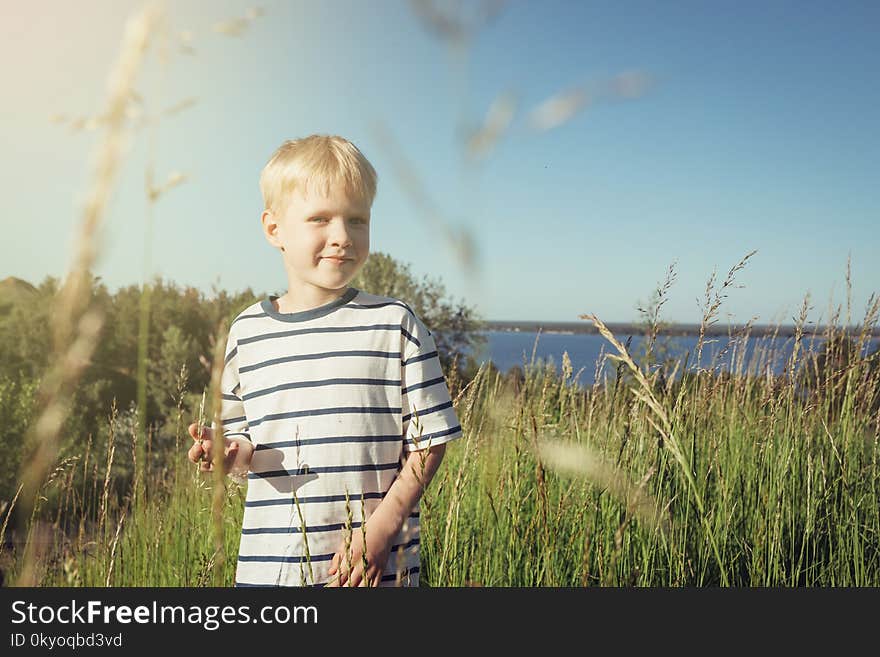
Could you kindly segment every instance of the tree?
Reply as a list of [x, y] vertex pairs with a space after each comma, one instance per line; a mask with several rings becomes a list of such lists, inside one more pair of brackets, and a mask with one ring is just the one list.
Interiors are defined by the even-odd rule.
[[474, 309], [466, 306], [462, 303], [456, 304], [446, 299], [446, 290], [441, 282], [424, 276], [421, 281], [417, 280], [407, 264], [398, 263], [390, 255], [380, 252], [373, 252], [362, 269], [352, 282], [352, 286], [372, 294], [396, 298], [408, 304], [430, 330], [435, 341], [440, 361], [445, 373], [450, 374], [454, 363], [457, 368], [457, 376], [464, 380], [472, 379], [479, 366], [471, 354], [482, 344], [486, 342], [486, 337], [477, 333], [485, 328], [485, 322], [477, 318]]

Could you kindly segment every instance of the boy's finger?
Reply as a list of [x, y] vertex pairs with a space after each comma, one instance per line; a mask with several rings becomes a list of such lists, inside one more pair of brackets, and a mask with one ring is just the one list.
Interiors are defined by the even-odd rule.
[[348, 586], [353, 587], [358, 587], [366, 585], [367, 583], [366, 579], [363, 576], [362, 566], [360, 564], [352, 570], [349, 580]]
[[207, 426], [201, 426], [197, 423], [192, 423], [188, 428], [189, 433], [195, 441], [204, 440], [210, 440], [213, 436], [213, 432], [211, 428]]
[[206, 461], [210, 460], [211, 445], [210, 441], [199, 441], [191, 448], [189, 453], [193, 456], [191, 459], [193, 462]]
[[339, 562], [340, 555], [338, 551], [333, 557], [328, 572], [329, 575], [333, 575], [336, 574]]
[[339, 565], [337, 574], [340, 587], [341, 586], [347, 586], [347, 582], [351, 574], [351, 569], [349, 564], [343, 559], [341, 559]]
[[194, 443], [188, 451], [188, 459], [193, 462], [198, 462], [205, 459], [206, 455], [210, 453], [211, 444], [210, 441], [199, 441]]

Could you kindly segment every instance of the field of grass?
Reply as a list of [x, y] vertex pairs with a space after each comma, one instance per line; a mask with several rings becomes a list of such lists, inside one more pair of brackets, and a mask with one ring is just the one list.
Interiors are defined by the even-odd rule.
[[[541, 362], [526, 363], [525, 381], [517, 382], [485, 368], [465, 386], [450, 380], [465, 435], [450, 445], [443, 466], [422, 499], [422, 586], [880, 586], [880, 369], [866, 358], [838, 359], [807, 386], [803, 371], [816, 361], [792, 362], [785, 376], [703, 371], [662, 379], [660, 373], [678, 367], [671, 363], [646, 375], [609, 333], [608, 339], [621, 350], [592, 388], [577, 387], [566, 356], [561, 375]], [[180, 409], [179, 446], [164, 463], [153, 460], [143, 482], [132, 481], [129, 491], [118, 491], [111, 464], [95, 462], [88, 452], [60, 463], [42, 487], [39, 500], [56, 500], [53, 515], [34, 509], [29, 551], [7, 549], [0, 557], [7, 578], [18, 581], [24, 573], [43, 586], [175, 586], [232, 585], [245, 490], [199, 473], [184, 459], [185, 427], [197, 409]], [[107, 460], [136, 460], [133, 437], [113, 430]]]

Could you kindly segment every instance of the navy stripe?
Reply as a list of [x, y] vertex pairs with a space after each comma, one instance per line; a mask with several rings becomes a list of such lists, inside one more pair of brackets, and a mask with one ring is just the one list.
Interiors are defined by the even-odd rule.
[[231, 392], [232, 394], [236, 394], [239, 389], [240, 391], [240, 382], [238, 382], [234, 387]]
[[[298, 526], [292, 526], [288, 527], [266, 527], [242, 528], [242, 535], [267, 534], [290, 534], [303, 533], [302, 528]], [[305, 528], [305, 533], [315, 533], [339, 530], [349, 526], [347, 522], [333, 524], [314, 526]], [[359, 521], [350, 523], [352, 529], [360, 528], [363, 523]]]
[[[235, 587], [260, 588], [279, 588], [281, 585], [273, 584], [262, 584], [246, 583], [235, 581]], [[316, 586], [324, 586], [322, 584]]]
[[276, 392], [285, 390], [333, 385], [371, 385], [390, 386], [397, 387], [401, 385], [401, 380], [372, 379], [368, 378], [336, 378], [323, 380], [296, 382], [279, 385], [245, 394], [241, 399], [244, 401]]
[[240, 416], [242, 417], [237, 417], [226, 419], [221, 421], [221, 426], [225, 426], [232, 423], [246, 420], [246, 416]]
[[[283, 585], [275, 584], [259, 584], [245, 583], [236, 581], [235, 587], [266, 588], [281, 588]], [[400, 570], [401, 581], [420, 572], [420, 567], [414, 567], [406, 569], [406, 568]], [[395, 573], [383, 576], [381, 580], [383, 582], [396, 581], [398, 576], [397, 571]], [[312, 588], [324, 588], [328, 585], [326, 581], [321, 583], [311, 584], [307, 585]]]
[[[452, 400], [433, 407], [422, 410], [417, 410], [419, 418], [422, 418], [432, 413], [437, 412], [443, 410], [452, 406]], [[410, 419], [413, 415], [412, 413], [402, 417], [404, 423]]]
[[399, 324], [377, 324], [373, 325], [359, 325], [335, 327], [328, 327], [297, 329], [267, 333], [245, 338], [239, 340], [238, 344], [243, 345], [261, 341], [263, 340], [309, 334], [332, 333], [357, 332], [381, 330], [391, 330], [395, 331], [401, 328]]
[[410, 364], [415, 363], [432, 358], [438, 356], [438, 352], [436, 350], [419, 355], [403, 361], [403, 365], [406, 366]]
[[402, 389], [402, 394], [406, 394], [410, 391], [430, 387], [437, 384], [445, 381], [444, 377], [440, 375], [440, 377], [406, 387]]
[[[421, 444], [436, 438], [438, 438], [453, 434], [462, 431], [461, 425], [457, 425], [456, 427], [450, 428], [445, 430], [427, 434], [418, 437], [418, 443]], [[414, 438], [408, 437], [409, 442], [415, 444], [416, 442]]]
[[411, 342], [415, 344], [417, 348], [420, 348], [421, 344], [418, 339], [405, 329], [401, 326], [400, 328], [401, 333]]
[[390, 551], [391, 553], [402, 550], [402, 549], [406, 549], [415, 545], [419, 545], [420, 539], [418, 537], [411, 539], [408, 543], [404, 544], [399, 544], [392, 547]]
[[311, 474], [375, 471], [394, 469], [399, 468], [399, 462], [382, 464], [372, 464], [341, 466], [302, 467], [296, 470], [278, 470], [249, 473], [248, 478], [255, 479], [268, 478], [282, 476], [299, 476]]
[[[415, 567], [407, 569], [403, 569], [400, 571], [401, 577], [401, 581], [409, 576], [417, 574], [421, 571], [419, 567]], [[397, 581], [397, 573], [392, 574], [383, 576], [381, 580], [382, 582], [391, 581]]]
[[230, 401], [241, 402], [242, 400], [236, 396], [232, 394], [223, 393], [222, 395], [222, 399], [228, 401]]
[[401, 441], [401, 436], [393, 434], [391, 435], [371, 436], [367, 435], [363, 436], [342, 436], [308, 439], [301, 439], [266, 443], [262, 443], [256, 446], [256, 450], [278, 449], [290, 447], [299, 447], [307, 445], [330, 444], [361, 443], [381, 443], [386, 442]]
[[[259, 562], [282, 563], [303, 563], [325, 561], [331, 561], [336, 553], [328, 553], [330, 554], [314, 555], [307, 557], [304, 555], [239, 555], [238, 562]], [[394, 552], [414, 546], [419, 544], [419, 539], [415, 538], [404, 544], [399, 544], [392, 547], [390, 552]], [[418, 568], [412, 568], [409, 572], [415, 572]]]
[[250, 440], [250, 437], [248, 433], [244, 432], [231, 432], [229, 433], [224, 433], [224, 438], [232, 436], [242, 436]]
[[[315, 416], [348, 413], [381, 414], [391, 414], [393, 415], [401, 413], [402, 409], [398, 407], [334, 407], [336, 408], [316, 409], [290, 412], [266, 415], [250, 423], [249, 427], [254, 427], [258, 426], [264, 422], [299, 417], [310, 417]], [[235, 418], [238, 419], [246, 419], [244, 418]]]
[[[301, 497], [296, 500], [292, 497], [288, 497], [279, 499], [267, 499], [246, 501], [245, 507], [258, 507], [282, 505], [294, 506], [297, 502], [300, 504], [340, 502], [346, 501], [346, 495], [337, 495]], [[349, 500], [372, 499], [384, 499], [386, 493], [378, 492], [370, 492], [355, 495], [351, 493], [348, 497]]]
[[331, 561], [335, 553], [315, 555], [308, 558], [304, 555], [285, 556], [265, 555], [239, 555], [238, 562], [263, 562], [286, 563], [303, 563], [323, 561]]
[[368, 350], [348, 350], [288, 356], [269, 360], [239, 368], [239, 372], [243, 373], [256, 370], [265, 367], [281, 363], [305, 360], [312, 360], [335, 357], [362, 356], [392, 358], [400, 358], [400, 352], [391, 352]]
[[[338, 523], [325, 525], [307, 526], [304, 533], [301, 526], [242, 528], [241, 533], [245, 535], [264, 534], [285, 534], [308, 533], [315, 533], [333, 531], [349, 527], [348, 521]], [[363, 525], [362, 521], [351, 522], [350, 529], [358, 529]], [[409, 518], [414, 519], [419, 519], [419, 512], [411, 513]], [[409, 547], [415, 543], [412, 541], [404, 547]], [[393, 551], [398, 548], [392, 548]], [[418, 543], [418, 539], [414, 540]]]
[[240, 315], [234, 319], [230, 327], [240, 320], [257, 318], [261, 318], [268, 317], [268, 313], [263, 312], [255, 314], [247, 315]]
[[413, 313], [411, 309], [404, 303], [397, 301], [391, 301], [387, 302], [382, 302], [373, 304], [361, 303], [352, 303], [347, 307], [366, 310], [391, 306], [398, 306], [404, 308], [412, 315]]
[[238, 350], [237, 344], [229, 353], [225, 358], [224, 363], [224, 365], [228, 364], [231, 359], [237, 354], [237, 348]]

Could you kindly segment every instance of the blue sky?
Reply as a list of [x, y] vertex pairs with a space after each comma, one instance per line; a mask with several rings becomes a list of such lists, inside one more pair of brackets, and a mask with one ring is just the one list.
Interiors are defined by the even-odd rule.
[[[880, 231], [875, 230], [880, 202], [879, 50], [880, 4], [863, 2], [508, 2], [493, 22], [479, 30], [465, 60], [423, 25], [406, 1], [262, 2], [263, 13], [235, 38], [211, 29], [216, 23], [243, 16], [253, 4], [236, 2], [173, 2], [167, 9], [172, 32], [190, 31], [193, 56], [175, 51], [164, 68], [153, 50], [136, 86], [149, 112], [195, 96], [196, 105], [161, 122], [154, 133], [136, 133], [107, 211], [96, 269], [111, 289], [141, 281], [145, 270], [144, 170], [152, 157], [159, 180], [178, 170], [190, 179], [163, 196], [156, 206], [149, 271], [181, 284], [279, 293], [287, 287], [281, 261], [260, 233], [259, 171], [281, 140], [318, 132], [341, 134], [356, 142], [379, 171], [379, 192], [373, 208], [372, 247], [410, 265], [413, 273], [441, 279], [451, 297], [473, 306], [487, 320], [575, 321], [581, 313], [595, 313], [606, 321], [631, 321], [674, 261], [677, 275], [662, 316], [669, 321], [699, 322], [698, 302], [714, 269], [720, 278], [748, 252], [757, 250], [721, 307], [720, 322], [788, 323], [810, 292], [813, 322], [827, 318], [829, 303], [845, 303], [846, 257], [852, 256], [853, 318], [860, 319], [869, 296], [880, 288]], [[126, 19], [141, 3], [90, 0], [84, 2], [0, 3], [0, 72], [7, 106], [0, 124], [1, 221], [0, 278], [13, 275], [34, 282], [66, 272], [90, 174], [89, 159], [101, 133], [71, 130], [51, 115], [88, 116], [99, 110]], [[553, 130], [535, 131], [528, 120], [531, 111], [557, 93], [635, 71], [652, 81], [641, 97], [597, 102]], [[478, 270], [470, 273], [395, 172], [394, 153], [377, 135], [374, 122], [383, 123], [445, 223], [472, 236]], [[481, 121], [494, 99], [513, 91], [519, 102], [509, 129], [486, 159], [464, 158], [460, 126]], [[470, 16], [477, 4], [463, 2]]]

